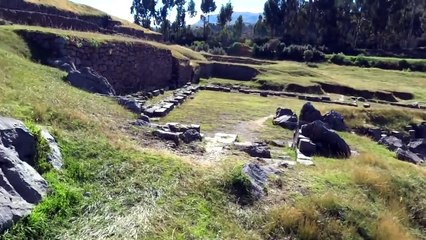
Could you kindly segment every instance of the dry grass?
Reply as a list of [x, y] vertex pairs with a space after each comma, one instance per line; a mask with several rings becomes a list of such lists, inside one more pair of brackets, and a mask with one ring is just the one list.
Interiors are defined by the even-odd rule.
[[389, 215], [383, 215], [378, 221], [376, 231], [375, 239], [380, 240], [408, 240], [412, 239], [410, 235], [399, 222], [397, 219]]
[[385, 198], [389, 198], [395, 195], [390, 183], [390, 179], [388, 175], [382, 171], [372, 167], [362, 166], [364, 167], [358, 167], [353, 170], [353, 177], [354, 183], [359, 185], [370, 189], [377, 193], [381, 196]]

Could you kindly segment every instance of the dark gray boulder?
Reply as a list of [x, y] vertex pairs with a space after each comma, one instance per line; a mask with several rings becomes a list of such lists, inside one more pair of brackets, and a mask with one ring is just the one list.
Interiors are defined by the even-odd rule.
[[312, 156], [316, 154], [316, 145], [308, 139], [307, 138], [303, 138], [299, 140], [298, 147], [299, 151], [304, 155], [308, 156]]
[[59, 170], [61, 169], [63, 165], [63, 161], [61, 152], [58, 144], [54, 137], [45, 129], [42, 129], [41, 134], [41, 135], [45, 140], [47, 143], [49, 147], [49, 152], [47, 157], [47, 161], [52, 165], [54, 169]]
[[[33, 205], [28, 203], [21, 198], [16, 192], [3, 188], [3, 185], [7, 185], [7, 182], [4, 182], [4, 176], [0, 171], [0, 233], [1, 233], [10, 228], [15, 223], [20, 219], [30, 214], [33, 207]], [[10, 187], [9, 185], [5, 187]]]
[[195, 141], [202, 141], [202, 137], [200, 133], [197, 130], [193, 129], [189, 129], [184, 132], [184, 133], [180, 135], [180, 137], [184, 142], [188, 144]]
[[326, 123], [331, 129], [338, 131], [347, 131], [348, 129], [348, 128], [345, 123], [344, 118], [341, 114], [333, 110], [324, 115], [322, 121]]
[[408, 146], [409, 150], [418, 155], [421, 159], [426, 160], [426, 139], [416, 139], [412, 141], [408, 144]]
[[69, 72], [69, 73], [66, 79], [69, 83], [75, 87], [85, 90], [89, 92], [103, 94], [112, 96], [116, 94], [113, 88], [106, 78], [100, 75], [92, 69], [88, 67], [82, 69]]
[[34, 137], [25, 126], [21, 121], [10, 118], [0, 117], [0, 142], [4, 147], [13, 149], [18, 155], [20, 159], [26, 162], [31, 165], [34, 165], [34, 162], [36, 154], [36, 141]]
[[414, 153], [408, 150], [404, 150], [400, 148], [399, 147], [396, 151], [396, 155], [399, 160], [415, 164], [419, 164], [423, 163], [423, 160], [418, 156]]
[[283, 108], [279, 107], [281, 108], [279, 108], [276, 110], [276, 114], [275, 118], [278, 118], [285, 115], [294, 115], [293, 111], [291, 109]]
[[406, 148], [403, 143], [402, 140], [397, 138], [398, 137], [392, 136], [383, 136], [379, 141], [378, 143], [385, 146], [390, 150], [392, 151], [396, 151], [399, 148]]
[[0, 145], [0, 166], [1, 170], [10, 186], [14, 189], [15, 192], [27, 202], [31, 204], [35, 204], [41, 201], [43, 197], [47, 195], [48, 187], [47, 182], [43, 179], [37, 171], [25, 162], [20, 160], [13, 150]]
[[300, 115], [300, 121], [302, 124], [305, 123], [310, 123], [322, 119], [322, 115], [321, 114], [311, 103], [312, 102], [308, 102], [303, 105]]
[[347, 143], [335, 132], [329, 129], [326, 124], [321, 121], [315, 121], [311, 123], [306, 124], [301, 127], [301, 134], [309, 138], [316, 145], [317, 153], [322, 156], [328, 157], [343, 158], [349, 158], [351, 155], [351, 150]]
[[119, 96], [118, 98], [117, 96], [118, 103], [124, 107], [125, 108], [137, 114], [141, 114], [143, 110], [142, 106], [138, 101], [137, 99], [133, 97], [123, 96]]
[[274, 119], [273, 120], [273, 124], [276, 125], [277, 125], [290, 130], [293, 130], [297, 128], [298, 120], [297, 115], [293, 113], [293, 111], [289, 109], [282, 108], [278, 108], [276, 112], [276, 115]]
[[242, 150], [248, 154], [252, 157], [265, 158], [271, 158], [271, 153], [268, 146], [267, 145], [259, 144], [253, 144], [255, 145], [248, 146], [242, 149]]
[[297, 128], [298, 124], [298, 120], [296, 115], [294, 114], [292, 115], [284, 115], [277, 118], [273, 119], [273, 124], [276, 125], [280, 126], [283, 128], [291, 130], [295, 130]]
[[155, 130], [153, 133], [155, 136], [163, 140], [170, 141], [176, 142], [174, 143], [177, 145], [179, 145], [180, 141], [180, 133], [176, 133], [162, 130]]

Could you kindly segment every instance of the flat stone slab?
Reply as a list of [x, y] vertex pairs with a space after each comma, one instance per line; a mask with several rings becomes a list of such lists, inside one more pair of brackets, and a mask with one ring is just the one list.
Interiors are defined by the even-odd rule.
[[309, 160], [297, 160], [297, 163], [305, 166], [315, 166], [315, 163], [313, 161]]

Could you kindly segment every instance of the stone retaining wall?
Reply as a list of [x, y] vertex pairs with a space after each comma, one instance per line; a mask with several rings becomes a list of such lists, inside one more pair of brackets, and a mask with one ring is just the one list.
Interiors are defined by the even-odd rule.
[[23, 0], [0, 0], [0, 17], [8, 21], [19, 24], [40, 26], [45, 27], [57, 28], [69, 30], [70, 29], [82, 31], [93, 31], [114, 34], [118, 33], [151, 40], [158, 41], [162, 40], [162, 34], [147, 34], [142, 30], [135, 29], [122, 26], [121, 22], [113, 20], [109, 15], [79, 15], [75, 13], [58, 9], [54, 7], [24, 2]]
[[124, 42], [91, 42], [87, 40], [68, 38], [66, 39], [60, 36], [54, 34], [21, 30], [17, 32], [23, 36], [29, 44], [36, 59], [46, 64], [49, 60], [69, 57], [78, 68], [83, 67], [90, 67], [101, 75], [107, 78], [118, 94], [125, 94], [156, 89], [182, 86], [191, 81], [192, 73], [192, 68], [189, 63], [189, 60], [182, 60], [174, 58], [170, 50], [166, 49], [161, 49], [148, 44], [137, 42], [128, 43]]
[[252, 80], [259, 74], [258, 70], [254, 68], [249, 66], [232, 64], [226, 63], [212, 62], [214, 63], [200, 63], [200, 76], [203, 78], [209, 78], [213, 77], [227, 79], [244, 81], [248, 81]]

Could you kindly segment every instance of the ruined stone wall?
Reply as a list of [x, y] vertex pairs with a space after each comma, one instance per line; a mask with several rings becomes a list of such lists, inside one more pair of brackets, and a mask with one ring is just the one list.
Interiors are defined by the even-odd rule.
[[[129, 43], [123, 42], [109, 42], [101, 43], [78, 39], [65, 38], [52, 34], [40, 32], [22, 31], [17, 32], [22, 35], [27, 41], [38, 59], [45, 62], [49, 59], [57, 59], [66, 57], [70, 57], [77, 67], [90, 67], [103, 76], [107, 78], [118, 94], [126, 94], [141, 91], [145, 91], [163, 88], [173, 87], [182, 82], [180, 86], [187, 82], [191, 81], [192, 68], [188, 68], [189, 61], [174, 59], [170, 50], [157, 48], [148, 44], [136, 42]], [[177, 69], [173, 66], [178, 66]]]
[[253, 80], [259, 73], [258, 70], [250, 66], [233, 64], [227, 63], [214, 62], [210, 63], [200, 63], [200, 76], [203, 78], [209, 78], [214, 77], [234, 80], [247, 81]]
[[99, 16], [91, 15], [79, 15], [72, 12], [60, 10], [53, 7], [28, 3], [21, 0], [0, 0], [0, 18], [14, 23], [26, 25], [31, 25], [54, 28], [67, 29], [65, 30], [92, 31], [110, 34], [114, 34], [118, 33], [140, 38], [156, 41], [162, 41], [162, 34], [147, 34], [141, 30], [130, 28], [122, 26], [120, 22], [114, 20], [108, 15]]

